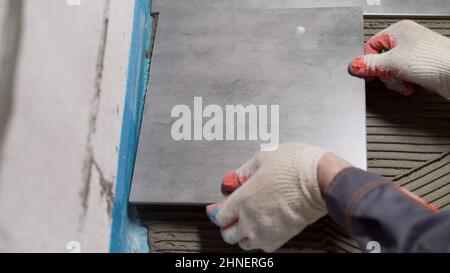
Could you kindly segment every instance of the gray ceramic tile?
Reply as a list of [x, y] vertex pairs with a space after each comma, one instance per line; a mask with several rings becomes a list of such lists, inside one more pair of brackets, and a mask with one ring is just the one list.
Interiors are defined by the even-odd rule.
[[183, 103], [192, 110], [195, 96], [203, 98], [203, 107], [213, 104], [223, 107], [227, 105], [279, 105], [280, 143], [301, 141], [326, 147], [364, 169], [366, 165], [364, 81], [347, 75], [347, 63], [362, 52], [363, 38], [362, 11], [358, 8], [332, 8], [328, 9], [241, 10], [215, 11], [194, 14], [175, 9], [160, 14], [137, 157], [130, 199], [131, 204], [203, 204], [217, 201], [223, 197], [220, 191], [221, 178], [227, 172], [238, 167], [260, 149], [260, 141], [229, 141], [174, 141], [170, 130], [175, 120], [171, 116], [172, 107]]
[[359, 0], [158, 0], [158, 8], [161, 10], [177, 8], [181, 8], [186, 11], [209, 9], [240, 8], [306, 8], [329, 7], [338, 7], [361, 6], [366, 14], [386, 14], [409, 15], [415, 14], [424, 15], [450, 15], [450, 4], [448, 0]]
[[188, 11], [195, 11], [209, 9], [231, 9], [235, 8], [237, 9], [241, 8], [246, 9], [274, 9], [297, 8], [309, 8], [332, 7], [350, 7], [361, 6], [361, 0], [159, 0], [156, 9], [160, 11], [164, 11], [170, 9], [179, 8]]
[[[406, 15], [450, 15], [450, 0], [364, 0], [363, 3], [364, 13], [367, 14]], [[369, 5], [369, 3], [373, 5]], [[373, 4], [378, 3], [380, 4]]]

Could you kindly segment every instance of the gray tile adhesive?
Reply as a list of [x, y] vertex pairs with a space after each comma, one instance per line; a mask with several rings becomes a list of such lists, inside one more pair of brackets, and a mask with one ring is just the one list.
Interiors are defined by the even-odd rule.
[[[364, 81], [349, 75], [345, 69], [350, 59], [363, 53], [363, 21], [361, 8], [320, 8], [316, 9], [275, 9], [229, 10], [188, 13], [181, 10], [169, 10], [159, 16], [147, 95], [130, 198], [131, 204], [146, 205], [191, 205], [212, 203], [221, 200], [223, 196], [220, 190], [222, 176], [229, 171], [235, 169], [248, 160], [269, 141], [261, 140], [266, 126], [272, 133], [279, 125], [279, 133], [271, 136], [272, 140], [281, 143], [300, 141], [324, 147], [347, 159], [361, 168], [366, 168], [365, 113]], [[249, 118], [243, 121], [245, 129], [244, 140], [237, 140], [237, 120], [233, 124], [226, 119], [234, 117], [225, 108], [254, 105], [257, 122], [249, 122]], [[202, 129], [210, 118], [202, 118], [202, 112], [212, 105], [224, 113], [216, 114], [223, 122], [219, 136], [227, 140], [205, 140], [206, 136]], [[181, 108], [188, 114], [195, 116], [186, 118], [190, 124], [181, 128], [192, 130], [184, 137], [192, 140], [176, 140], [173, 131], [180, 116], [171, 117], [173, 111]], [[250, 140], [250, 132], [256, 132], [256, 140]], [[253, 131], [250, 124], [257, 125]], [[267, 122], [262, 118], [267, 114]]]
[[[450, 209], [450, 103], [435, 95], [416, 93], [409, 97], [404, 97], [387, 90], [379, 83], [374, 82], [367, 85], [367, 153], [369, 170], [390, 179], [395, 183], [405, 187], [443, 210]], [[238, 252], [238, 248], [228, 245], [221, 239], [219, 230], [206, 219], [204, 211], [197, 209], [188, 209], [182, 212], [171, 209], [161, 213], [148, 213], [142, 217], [149, 230], [149, 242], [152, 252]], [[333, 221], [326, 217], [308, 228], [300, 235], [291, 240], [281, 251], [296, 252], [303, 250], [316, 250], [332, 252], [359, 252], [360, 250], [355, 242], [347, 237]], [[375, 18], [364, 19], [365, 40], [399, 19]], [[417, 21], [450, 38], [450, 20], [422, 19]]]

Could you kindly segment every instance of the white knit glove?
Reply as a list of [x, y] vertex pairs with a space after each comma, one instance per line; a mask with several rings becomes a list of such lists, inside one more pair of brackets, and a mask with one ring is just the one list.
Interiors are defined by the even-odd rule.
[[290, 239], [302, 231], [305, 227], [319, 219], [328, 212], [318, 184], [317, 173], [318, 162], [326, 152], [320, 148], [304, 144], [293, 144], [281, 144], [277, 150], [269, 152], [259, 151], [251, 160], [235, 171], [227, 175], [224, 179], [225, 190], [232, 190], [239, 184], [246, 183], [241, 186], [222, 202], [207, 206], [207, 213], [211, 220], [221, 228], [223, 239], [230, 244], [239, 243], [240, 247], [246, 250], [255, 249], [261, 249], [267, 252], [271, 252], [279, 248]]
[[[445, 97], [450, 99], [450, 39], [432, 31], [410, 20], [405, 20], [397, 23], [389, 27], [373, 37], [365, 44], [365, 56], [357, 57], [349, 66], [349, 70], [351, 74], [359, 76], [377, 76], [385, 83], [387, 87], [408, 96], [413, 92], [413, 84], [417, 84], [430, 91], [436, 92]], [[389, 51], [380, 54], [384, 49]]]

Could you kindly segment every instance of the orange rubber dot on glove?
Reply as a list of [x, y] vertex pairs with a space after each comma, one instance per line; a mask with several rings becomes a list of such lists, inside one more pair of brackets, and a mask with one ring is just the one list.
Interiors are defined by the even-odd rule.
[[243, 184], [243, 181], [240, 180], [236, 172], [237, 171], [232, 171], [228, 173], [227, 173], [223, 179], [223, 188], [226, 193], [231, 193], [236, 189]]

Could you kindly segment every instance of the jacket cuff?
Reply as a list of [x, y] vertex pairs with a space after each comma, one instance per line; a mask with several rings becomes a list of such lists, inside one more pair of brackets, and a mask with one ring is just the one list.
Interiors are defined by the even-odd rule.
[[385, 179], [379, 176], [362, 170], [357, 168], [352, 167], [342, 170], [333, 180], [325, 191], [324, 196], [330, 217], [336, 222], [352, 237], [352, 213], [357, 204], [371, 191], [377, 188], [391, 185], [391, 183]]

